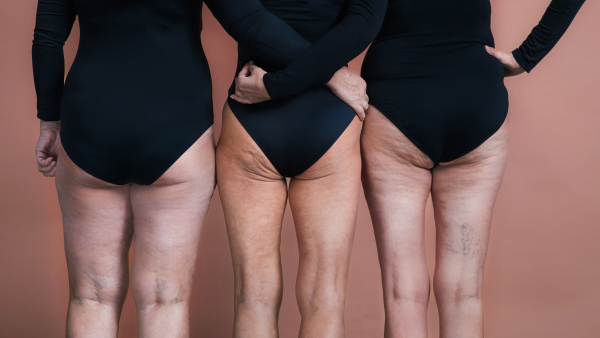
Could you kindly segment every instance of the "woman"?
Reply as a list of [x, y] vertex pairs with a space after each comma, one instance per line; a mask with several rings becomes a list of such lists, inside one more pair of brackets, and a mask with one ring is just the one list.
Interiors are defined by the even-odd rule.
[[437, 231], [436, 265], [433, 285], [439, 310], [441, 337], [483, 337], [482, 289], [484, 265], [493, 208], [507, 162], [509, 132], [507, 115], [508, 97], [502, 78], [530, 70], [555, 46], [585, 0], [553, 0], [541, 21], [521, 47], [511, 54], [495, 51], [490, 25], [491, 8], [488, 0], [445, 1], [441, 0], [390, 0], [382, 29], [365, 57], [362, 74], [367, 83], [371, 106], [368, 111], [361, 140], [363, 160], [363, 185], [374, 225], [382, 271], [386, 316], [385, 337], [427, 337], [426, 315], [430, 289], [424, 249], [424, 214], [428, 195], [432, 195]]
[[[134, 250], [131, 280], [138, 318], [138, 332], [141, 337], [188, 337], [188, 305], [199, 236], [215, 185], [214, 144], [212, 122], [211, 84], [208, 66], [200, 42], [201, 2], [191, 0], [151, 1], [39, 0], [33, 50], [33, 63], [41, 130], [36, 152], [40, 171], [47, 176], [56, 175], [56, 184], [63, 216], [66, 255], [69, 274], [70, 294], [67, 322], [67, 336], [117, 336], [119, 318], [129, 283], [128, 252], [135, 232]], [[259, 1], [212, 0], [208, 2], [213, 12], [231, 34], [258, 55], [264, 55], [282, 63], [289, 62], [310, 44], [279, 19], [265, 11]], [[69, 34], [76, 16], [80, 19], [81, 36], [78, 54], [64, 86], [64, 62], [62, 46]], [[335, 84], [339, 76], [329, 84], [343, 92], [343, 83]]]
[[[296, 228], [300, 254], [296, 293], [301, 316], [300, 337], [343, 337], [345, 291], [360, 188], [360, 160], [359, 139], [362, 123], [349, 106], [338, 99], [324, 86], [310, 88], [308, 78], [326, 83], [328, 75], [351, 60], [367, 47], [378, 31], [385, 12], [385, 1], [369, 0], [285, 1], [263, 1], [266, 8], [286, 22], [314, 45], [283, 70], [279, 72], [277, 65], [254, 55], [243, 46], [239, 47], [237, 88], [223, 110], [223, 130], [217, 146], [217, 175], [221, 200], [223, 204], [232, 254], [235, 282], [235, 308], [234, 337], [278, 337], [278, 317], [282, 293], [282, 274], [279, 248], [282, 220], [288, 196]], [[260, 95], [260, 90], [247, 92], [243, 90], [262, 81], [267, 94]], [[245, 106], [244, 104], [271, 98], [265, 102]], [[290, 81], [294, 80], [295, 86], [282, 86]], [[244, 65], [251, 60], [258, 65]], [[287, 176], [290, 180], [289, 191], [286, 181]]]

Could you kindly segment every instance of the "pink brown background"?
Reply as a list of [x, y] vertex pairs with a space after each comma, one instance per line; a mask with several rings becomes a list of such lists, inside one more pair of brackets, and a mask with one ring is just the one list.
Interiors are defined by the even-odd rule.
[[[485, 287], [486, 337], [527, 337], [531, 338], [600, 337], [600, 67], [598, 61], [600, 50], [600, 2], [588, 1], [563, 40], [531, 75], [524, 75], [506, 80], [511, 100], [512, 132], [510, 161], [496, 207], [486, 269]], [[68, 294], [68, 285], [60, 215], [53, 179], [45, 178], [37, 172], [33, 149], [38, 135], [30, 52], [37, 0], [0, 0], [0, 337], [63, 337]], [[232, 267], [222, 212], [217, 191], [202, 236], [191, 310], [192, 337], [231, 337], [233, 306]], [[377, 254], [368, 210], [363, 198], [360, 206], [349, 280], [346, 313], [347, 337], [382, 337], [384, 316]], [[540, 18], [550, 0], [492, 0], [494, 32], [499, 49], [508, 51], [519, 45]], [[203, 42], [213, 75], [216, 129], [220, 131], [220, 111], [235, 68], [236, 46], [206, 9]], [[285, 289], [280, 321], [281, 338], [297, 336], [300, 320], [294, 297], [294, 284], [299, 256], [290, 211], [285, 216], [282, 248]], [[128, 297], [121, 322], [121, 337], [135, 337], [136, 323], [133, 301]], [[431, 274], [434, 264], [434, 228], [431, 205], [427, 209], [427, 250]], [[79, 33], [76, 27], [65, 48], [67, 64], [75, 57]], [[438, 337], [436, 305], [432, 296], [429, 314], [430, 337]], [[355, 69], [360, 70], [362, 55], [350, 64]]]

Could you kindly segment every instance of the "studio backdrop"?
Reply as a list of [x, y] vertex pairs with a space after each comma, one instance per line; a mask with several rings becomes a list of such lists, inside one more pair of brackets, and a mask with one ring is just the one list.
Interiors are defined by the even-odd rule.
[[[565, 338], [600, 338], [600, 116], [600, 1], [588, 1], [561, 41], [533, 72], [505, 80], [510, 95], [511, 151], [508, 167], [495, 209], [485, 275], [484, 297], [486, 337]], [[39, 129], [30, 55], [37, 0], [0, 0], [0, 338], [64, 338], [68, 293], [68, 283], [62, 233], [61, 217], [53, 179], [43, 177], [37, 170], [34, 151]], [[223, 214], [217, 189], [201, 239], [191, 309], [191, 337], [230, 337], [233, 323], [233, 273]], [[380, 272], [371, 221], [364, 197], [361, 198], [349, 279], [346, 312], [347, 338], [383, 337], [384, 315]], [[212, 73], [217, 138], [220, 131], [221, 111], [235, 70], [237, 46], [205, 8], [202, 38]], [[542, 15], [550, 0], [492, 0], [492, 26], [498, 50], [509, 51], [520, 45]], [[281, 338], [296, 337], [301, 320], [293, 294], [299, 254], [290, 210], [284, 219], [281, 249], [284, 275], [284, 296], [280, 319]], [[121, 337], [136, 337], [136, 322], [133, 301], [129, 295], [121, 319]], [[435, 230], [431, 205], [428, 205], [426, 227], [427, 254], [431, 277], [435, 261]], [[65, 49], [68, 68], [76, 55], [79, 32], [77, 22]], [[429, 309], [429, 337], [438, 337], [437, 308], [432, 294]], [[362, 55], [350, 64], [358, 72], [362, 61]]]

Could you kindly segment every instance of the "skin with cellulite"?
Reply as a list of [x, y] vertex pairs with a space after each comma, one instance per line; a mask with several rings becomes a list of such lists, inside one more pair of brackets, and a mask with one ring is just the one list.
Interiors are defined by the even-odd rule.
[[553, 0], [540, 23], [522, 45], [511, 54], [496, 51], [490, 27], [491, 6], [489, 0], [444, 1], [440, 0], [390, 0], [382, 29], [366, 55], [362, 71], [372, 106], [367, 113], [361, 141], [363, 165], [363, 184], [375, 230], [382, 273], [386, 314], [385, 337], [426, 338], [427, 334], [426, 318], [430, 287], [424, 247], [424, 217], [426, 202], [431, 193], [434, 207], [437, 233], [436, 265], [433, 284], [439, 311], [441, 337], [483, 338], [483, 307], [482, 298], [483, 272], [493, 208], [507, 162], [509, 142], [508, 96], [502, 78], [529, 71], [555, 46], [584, 2], [580, 0]]
[[[200, 41], [201, 13], [202, 2], [193, 0], [158, 1], [108, 0], [39, 0], [33, 50], [33, 65], [38, 104], [38, 116], [41, 120], [40, 138], [36, 150], [39, 170], [47, 176], [55, 176], [63, 218], [70, 289], [66, 336], [116, 337], [121, 310], [130, 281], [136, 305], [139, 337], [185, 337], [189, 336], [188, 309], [199, 235], [215, 187], [215, 156], [210, 75]], [[213, 0], [206, 3], [228, 32], [251, 50], [281, 64], [289, 63], [301, 48], [310, 45], [281, 20], [266, 11], [258, 0]], [[77, 15], [79, 19], [81, 37], [77, 56], [65, 83], [63, 47]], [[128, 257], [134, 232], [132, 269], [130, 276]]]
[[[360, 189], [360, 161], [359, 142], [362, 125], [352, 109], [325, 86], [334, 72], [358, 55], [376, 34], [384, 14], [385, 0], [270, 1], [264, 0], [264, 4], [270, 12], [280, 17], [313, 44], [282, 71], [272, 62], [256, 57], [243, 46], [239, 46], [238, 72], [251, 60], [268, 72], [264, 76], [264, 83], [272, 100], [248, 106], [230, 99], [223, 112], [223, 130], [217, 149], [217, 177], [227, 225], [235, 276], [235, 306], [234, 337], [278, 337], [278, 319], [283, 286], [280, 252], [281, 224], [288, 196], [294, 219], [300, 254], [296, 294], [301, 317], [300, 337], [345, 337], [344, 314], [346, 285]], [[321, 86], [305, 86], [306, 78], [322, 78]], [[272, 84], [293, 81], [296, 85], [291, 89]], [[290, 177], [288, 188], [286, 177]]]

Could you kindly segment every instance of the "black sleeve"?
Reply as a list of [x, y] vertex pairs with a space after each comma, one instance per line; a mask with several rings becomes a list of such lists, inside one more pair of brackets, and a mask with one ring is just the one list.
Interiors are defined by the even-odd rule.
[[76, 12], [73, 0], [39, 0], [37, 11], [32, 53], [34, 80], [37, 97], [38, 118], [45, 121], [53, 121], [60, 120], [60, 106], [62, 98], [64, 83], [64, 74], [65, 70], [63, 48], [64, 43], [70, 34], [76, 16]]
[[549, 6], [538, 25], [536, 26], [528, 37], [519, 48], [513, 51], [513, 55], [518, 63], [528, 72], [529, 72], [546, 56], [559, 40], [566, 31], [578, 12], [585, 0], [552, 0]]
[[279, 68], [284, 68], [312, 45], [279, 18], [267, 11], [259, 0], [205, 0], [206, 5], [228, 34], [255, 54], [265, 61], [270, 63]]
[[264, 77], [264, 84], [272, 100], [296, 95], [316, 84], [325, 84], [330, 80], [334, 73], [362, 52], [377, 35], [381, 26], [387, 6], [387, 0], [349, 0], [343, 19], [284, 69], [274, 73], [267, 73]]

